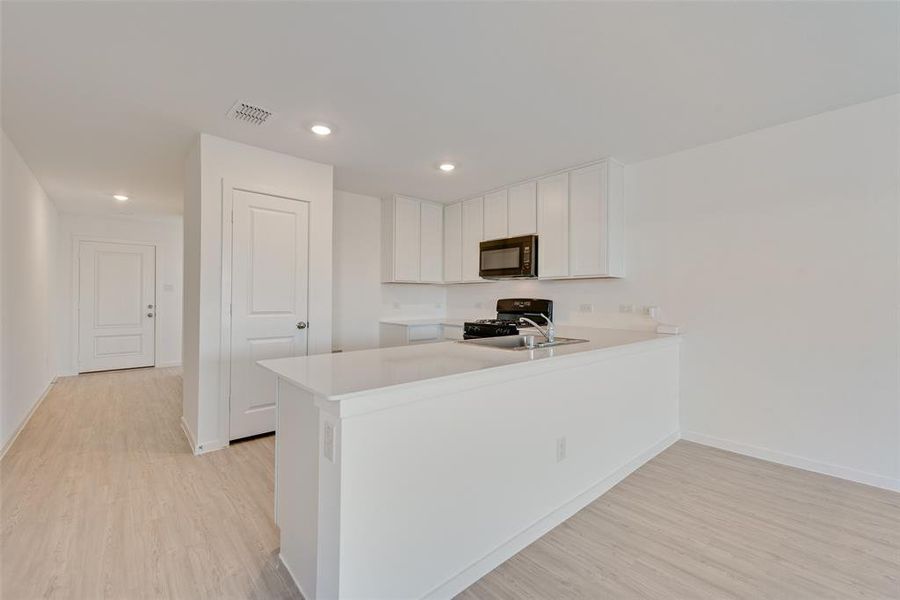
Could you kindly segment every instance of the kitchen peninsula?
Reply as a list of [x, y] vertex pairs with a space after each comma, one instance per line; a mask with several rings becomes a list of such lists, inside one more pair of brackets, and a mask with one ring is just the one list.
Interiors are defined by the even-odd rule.
[[263, 367], [277, 374], [276, 519], [281, 531], [280, 556], [306, 598], [444, 598], [453, 596], [590, 502], [673, 442], [678, 436], [678, 337], [645, 332], [560, 326], [558, 334], [588, 341], [545, 349], [508, 350], [458, 341], [261, 361]]

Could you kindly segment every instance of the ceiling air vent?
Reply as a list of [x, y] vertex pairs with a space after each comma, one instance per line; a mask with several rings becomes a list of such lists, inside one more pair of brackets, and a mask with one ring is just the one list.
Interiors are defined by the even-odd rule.
[[273, 115], [273, 113], [258, 106], [244, 102], [238, 101], [230, 110], [228, 114], [233, 119], [257, 126], [262, 125], [268, 121]]

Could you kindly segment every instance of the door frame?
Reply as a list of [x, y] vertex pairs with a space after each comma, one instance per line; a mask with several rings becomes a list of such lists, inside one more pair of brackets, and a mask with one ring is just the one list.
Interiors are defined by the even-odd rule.
[[73, 285], [72, 340], [71, 359], [75, 368], [76, 375], [81, 373], [80, 352], [80, 250], [82, 242], [108, 243], [115, 244], [149, 246], [154, 248], [154, 281], [153, 292], [154, 316], [153, 331], [154, 341], [153, 366], [148, 368], [155, 368], [157, 364], [157, 345], [159, 338], [158, 284], [160, 279], [159, 241], [129, 240], [90, 235], [73, 234], [72, 238], [73, 242]]
[[[233, 264], [233, 191], [240, 191], [271, 196], [291, 201], [306, 203], [309, 216], [307, 236], [308, 257], [307, 272], [307, 307], [310, 301], [309, 266], [311, 255], [310, 233], [312, 221], [313, 202], [296, 197], [285, 190], [263, 184], [244, 185], [224, 176], [221, 183], [222, 233], [220, 348], [219, 352], [220, 370], [219, 386], [220, 390], [220, 417], [225, 423], [220, 422], [220, 431], [224, 430], [226, 435], [222, 445], [230, 445], [231, 417], [231, 395], [232, 319], [231, 309]], [[307, 335], [307, 353], [309, 349], [309, 340]]]

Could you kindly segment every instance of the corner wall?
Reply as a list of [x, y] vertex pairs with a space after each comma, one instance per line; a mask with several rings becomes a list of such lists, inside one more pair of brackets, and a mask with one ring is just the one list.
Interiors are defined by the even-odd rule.
[[464, 318], [484, 314], [500, 296], [551, 297], [559, 322], [587, 321], [591, 315], [579, 312], [582, 304], [592, 304], [595, 312], [616, 312], [620, 304], [660, 305], [663, 321], [686, 325], [681, 358], [681, 428], [690, 438], [749, 454], [900, 490], [900, 270], [898, 266], [898, 207], [900, 203], [900, 96], [895, 95], [627, 166], [626, 278], [619, 280], [508, 282], [448, 288], [449, 313]]
[[184, 330], [183, 363], [184, 372], [183, 421], [196, 452], [204, 452], [229, 445], [229, 406], [222, 387], [221, 372], [223, 185], [298, 197], [310, 201], [309, 308], [309, 354], [332, 351], [332, 261], [333, 169], [329, 166], [201, 133], [196, 147], [186, 158], [184, 211]]
[[447, 294], [444, 286], [423, 284], [382, 284], [381, 276], [381, 198], [334, 190], [334, 282], [333, 347], [344, 351], [379, 348], [380, 319], [386, 317], [408, 317], [444, 314]]
[[0, 160], [2, 167], [2, 195], [0, 201], [2, 230], [0, 251], [2, 290], [0, 321], [0, 373], [0, 448], [5, 449], [56, 376], [56, 305], [53, 300], [56, 288], [58, 224], [57, 210], [9, 138], [1, 132]]

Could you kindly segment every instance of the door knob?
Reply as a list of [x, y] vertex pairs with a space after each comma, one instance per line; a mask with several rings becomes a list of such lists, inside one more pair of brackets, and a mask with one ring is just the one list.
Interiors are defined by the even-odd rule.
[[300, 330], [307, 328], [307, 323], [303, 321], [299, 321], [296, 325], [297, 329], [302, 329]]
[[150, 318], [151, 318], [155, 315], [152, 313], [147, 313], [147, 317]]

